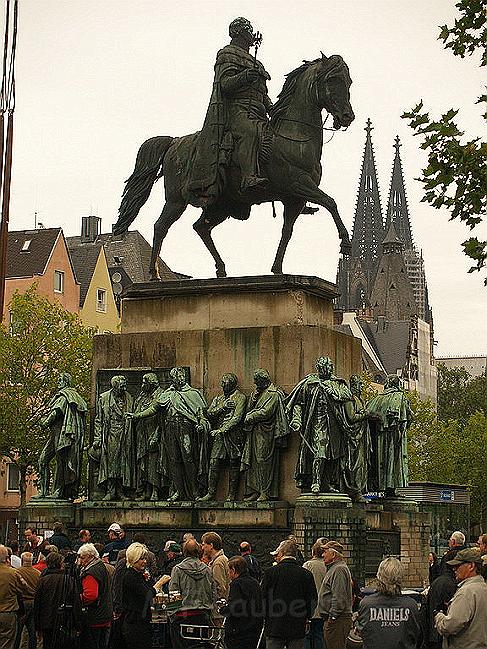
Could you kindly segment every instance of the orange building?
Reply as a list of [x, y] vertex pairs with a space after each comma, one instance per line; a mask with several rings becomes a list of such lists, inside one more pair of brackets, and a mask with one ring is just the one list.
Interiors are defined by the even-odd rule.
[[7, 256], [7, 268], [5, 292], [4, 322], [8, 321], [9, 313], [9, 304], [15, 291], [24, 292], [35, 282], [37, 286], [37, 292], [50, 300], [60, 302], [66, 310], [75, 313], [79, 313], [80, 293], [80, 286], [76, 279], [64, 236], [61, 228], [14, 231], [8, 233]]
[[[70, 312], [78, 313], [80, 308], [80, 286], [76, 278], [61, 228], [32, 230], [14, 231], [8, 233], [7, 254], [7, 272], [5, 290], [4, 322], [8, 324], [10, 317], [9, 305], [15, 291], [24, 292], [35, 282], [39, 293], [53, 302], [58, 301]], [[15, 466], [5, 459], [0, 458], [0, 542], [15, 538], [17, 533], [16, 520], [20, 503], [20, 495], [18, 489], [18, 472]], [[36, 491], [30, 483], [27, 489], [27, 501]]]

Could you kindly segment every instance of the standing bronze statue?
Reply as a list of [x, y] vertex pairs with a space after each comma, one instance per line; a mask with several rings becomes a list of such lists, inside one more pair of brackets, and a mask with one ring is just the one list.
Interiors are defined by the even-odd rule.
[[166, 202], [160, 217], [155, 223], [152, 253], [149, 271], [152, 279], [158, 279], [157, 262], [163, 241], [174, 222], [180, 218], [189, 204], [204, 208], [193, 227], [214, 259], [217, 277], [226, 277], [225, 265], [211, 237], [212, 229], [230, 217], [243, 221], [249, 218], [252, 205], [279, 200], [284, 206], [284, 218], [281, 238], [272, 268], [272, 273], [281, 274], [284, 256], [297, 218], [304, 211], [307, 201], [325, 207], [333, 218], [341, 240], [341, 253], [348, 253], [351, 248], [348, 232], [341, 219], [334, 199], [320, 189], [323, 136], [322, 110], [326, 110], [333, 118], [333, 131], [348, 127], [354, 119], [349, 92], [351, 81], [347, 65], [339, 55], [321, 57], [304, 63], [288, 74], [277, 102], [272, 106], [267, 94], [268, 73], [249, 49], [261, 42], [248, 20], [240, 17], [230, 24], [231, 43], [222, 49], [217, 55], [213, 88], [205, 121], [201, 132], [179, 138], [167, 136], [153, 137], [143, 143], [139, 150], [134, 171], [126, 184], [117, 221], [113, 228], [114, 234], [120, 235], [126, 232], [149, 197], [153, 184], [164, 175]]
[[99, 486], [105, 493], [103, 500], [113, 501], [125, 497], [130, 497], [136, 486], [136, 479], [135, 475], [136, 463], [135, 441], [133, 435], [132, 423], [125, 415], [133, 409], [133, 398], [127, 390], [126, 376], [118, 375], [111, 378], [111, 389], [103, 393], [98, 397], [94, 425], [94, 436], [93, 445], [90, 451], [90, 457], [100, 457], [97, 482]]
[[376, 446], [377, 468], [377, 490], [385, 492], [386, 497], [393, 497], [397, 488], [406, 487], [408, 482], [407, 432], [412, 422], [413, 414], [408, 400], [401, 386], [401, 379], [396, 375], [388, 375], [383, 393], [378, 394], [369, 401], [366, 408], [373, 431], [373, 439]]
[[192, 501], [206, 492], [208, 469], [208, 440], [209, 424], [203, 413], [207, 410], [207, 404], [202, 394], [187, 383], [186, 374], [184, 367], [171, 368], [170, 375], [173, 385], [157, 395], [149, 407], [135, 414], [129, 412], [128, 416], [134, 423], [159, 414], [161, 418], [161, 441], [171, 483], [172, 492], [169, 501]]
[[248, 408], [244, 422], [247, 432], [247, 436], [242, 458], [241, 469], [246, 472], [245, 479], [245, 500], [266, 501], [279, 498], [280, 450], [287, 442], [287, 437], [290, 432], [284, 405], [284, 395], [279, 388], [274, 385], [267, 370], [259, 369], [254, 372], [254, 382], [256, 386], [249, 399]]
[[[137, 500], [148, 500], [157, 501], [159, 497], [159, 488], [163, 486], [164, 478], [167, 474], [167, 467], [162, 451], [161, 428], [160, 415], [157, 413], [151, 417], [145, 418], [134, 423], [134, 429], [136, 446], [137, 470], [137, 491], [136, 496]], [[141, 391], [134, 403], [134, 411], [136, 415], [145, 410], [160, 396], [163, 391], [155, 373], [145, 373], [142, 379]]]
[[296, 485], [304, 492], [311, 492], [315, 494], [326, 492], [349, 491], [349, 446], [352, 429], [347, 419], [346, 404], [354, 400], [345, 381], [333, 375], [334, 365], [329, 357], [320, 357], [316, 363], [316, 374], [310, 374], [297, 384], [289, 396], [286, 403], [291, 429], [297, 431], [301, 437], [295, 474]]
[[[39, 460], [39, 481], [40, 485], [38, 498], [49, 497], [60, 499], [72, 499], [78, 496], [78, 491], [81, 474], [82, 453], [86, 420], [87, 404], [75, 388], [71, 387], [71, 375], [63, 372], [58, 378], [58, 390], [49, 403], [47, 415], [40, 422], [41, 428], [50, 430], [49, 438], [41, 453]], [[50, 477], [49, 463], [54, 459], [57, 461], [53, 479], [53, 491], [49, 495]]]
[[364, 502], [363, 494], [367, 492], [370, 461], [371, 457], [371, 440], [368, 419], [363, 398], [363, 381], [361, 377], [357, 375], [352, 375], [349, 381], [349, 385], [353, 400], [345, 402], [345, 406], [348, 422], [352, 429], [352, 433], [350, 437], [349, 456], [349, 487], [354, 500]]

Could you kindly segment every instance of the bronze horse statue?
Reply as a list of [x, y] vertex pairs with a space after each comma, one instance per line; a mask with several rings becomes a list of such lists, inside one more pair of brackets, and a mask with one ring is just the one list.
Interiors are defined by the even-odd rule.
[[[280, 200], [284, 206], [283, 226], [280, 241], [272, 268], [272, 273], [281, 274], [284, 255], [292, 234], [295, 221], [305, 208], [307, 201], [325, 207], [333, 217], [341, 242], [341, 253], [348, 253], [351, 247], [347, 230], [340, 217], [335, 200], [319, 188], [322, 172], [320, 161], [323, 143], [322, 109], [333, 115], [333, 130], [349, 127], [354, 118], [349, 92], [351, 80], [347, 65], [339, 54], [328, 57], [322, 54], [321, 58], [304, 63], [287, 75], [283, 88], [271, 112], [271, 117], [264, 136], [266, 155], [261, 158], [261, 168], [270, 182], [266, 188], [260, 188], [241, 194], [240, 189], [240, 171], [230, 163], [226, 170], [223, 191], [214, 203], [204, 207], [200, 217], [193, 226], [214, 259], [217, 277], [226, 277], [225, 265], [216, 248], [211, 235], [212, 229], [229, 217], [244, 220], [249, 217], [251, 205]], [[113, 234], [118, 235], [125, 233], [149, 197], [153, 184], [164, 175], [166, 201], [161, 214], [155, 224], [150, 270], [151, 279], [158, 279], [157, 262], [163, 241], [171, 225], [181, 217], [190, 202], [190, 197], [187, 190], [188, 174], [198, 141], [198, 133], [178, 138], [159, 136], [148, 139], [139, 149], [134, 172], [127, 181]]]

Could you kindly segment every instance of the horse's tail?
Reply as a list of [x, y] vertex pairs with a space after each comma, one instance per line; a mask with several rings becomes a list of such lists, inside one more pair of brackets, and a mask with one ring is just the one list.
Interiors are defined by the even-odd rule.
[[112, 232], [117, 235], [125, 233], [137, 216], [141, 208], [148, 199], [154, 183], [163, 175], [162, 167], [164, 157], [175, 138], [168, 136], [156, 136], [145, 141], [141, 146], [137, 155], [134, 171], [127, 181], [123, 193], [117, 222], [113, 225]]

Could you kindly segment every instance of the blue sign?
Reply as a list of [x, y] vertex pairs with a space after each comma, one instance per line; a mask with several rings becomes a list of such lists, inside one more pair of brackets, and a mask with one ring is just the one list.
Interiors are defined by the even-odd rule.
[[453, 501], [454, 499], [454, 491], [452, 490], [446, 489], [440, 491], [440, 500], [445, 501]]

